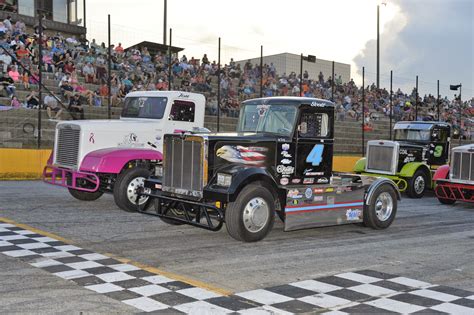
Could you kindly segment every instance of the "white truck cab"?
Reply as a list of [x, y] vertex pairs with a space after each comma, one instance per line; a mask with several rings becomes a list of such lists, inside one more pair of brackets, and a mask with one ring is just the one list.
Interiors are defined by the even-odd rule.
[[[112, 192], [116, 203], [120, 208], [131, 211], [135, 210], [136, 189], [162, 159], [163, 134], [203, 129], [206, 98], [200, 94], [176, 91], [139, 91], [129, 93], [125, 99], [123, 109], [119, 120], [97, 120], [65, 121], [57, 124], [56, 129], [54, 151], [43, 172], [44, 181], [51, 184], [67, 187], [72, 196], [80, 200], [96, 200], [105, 192]], [[143, 199], [139, 202], [146, 206], [147, 200]]]

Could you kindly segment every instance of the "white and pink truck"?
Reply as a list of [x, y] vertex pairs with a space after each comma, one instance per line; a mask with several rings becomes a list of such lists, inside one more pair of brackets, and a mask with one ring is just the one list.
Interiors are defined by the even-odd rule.
[[[174, 91], [142, 91], [129, 93], [126, 97], [120, 120], [97, 120], [65, 121], [57, 124], [56, 129], [54, 149], [43, 172], [43, 179], [46, 183], [66, 187], [72, 196], [79, 200], [88, 201], [96, 200], [106, 192], [113, 193], [116, 204], [121, 208], [128, 211], [135, 211], [137, 198], [136, 190], [155, 169], [161, 167], [163, 134], [190, 131], [202, 131], [204, 123], [205, 98], [202, 94]], [[138, 199], [140, 205], [147, 206], [148, 197]]]

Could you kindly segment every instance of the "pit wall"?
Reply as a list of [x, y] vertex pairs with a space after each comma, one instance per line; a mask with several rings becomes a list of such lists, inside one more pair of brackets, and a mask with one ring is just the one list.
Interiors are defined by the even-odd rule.
[[[42, 174], [43, 169], [50, 155], [51, 151], [50, 149], [39, 150], [31, 149], [6, 149], [2, 148], [0, 151], [0, 180], [19, 180], [40, 179]], [[333, 167], [335, 171], [346, 172], [351, 172], [354, 165], [361, 156], [335, 156], [333, 159]]]

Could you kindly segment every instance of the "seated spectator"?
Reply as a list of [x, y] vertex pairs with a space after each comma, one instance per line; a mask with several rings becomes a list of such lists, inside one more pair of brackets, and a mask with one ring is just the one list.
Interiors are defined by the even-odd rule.
[[67, 80], [63, 80], [65, 81], [62, 81], [62, 86], [61, 84], [60, 89], [61, 91], [63, 96], [68, 100], [72, 99], [72, 98], [74, 95], [74, 89], [69, 83]]
[[15, 108], [17, 108], [21, 107], [21, 103], [16, 96], [13, 96], [11, 100], [11, 101], [10, 105]]
[[8, 75], [12, 78], [14, 82], [16, 82], [20, 81], [20, 77], [21, 77], [19, 72], [18, 71], [17, 66], [13, 66], [9, 72], [8, 71]]
[[2, 90], [5, 89], [8, 97], [12, 97], [15, 94], [16, 90], [13, 79], [9, 77], [8, 72], [1, 77], [0, 78], [0, 85], [2, 86], [1, 88]]
[[32, 109], [38, 108], [39, 104], [39, 99], [37, 95], [37, 92], [33, 90], [30, 93], [26, 98], [26, 107]]
[[85, 82], [88, 83], [95, 83], [95, 70], [91, 63], [87, 63], [83, 68], [82, 70], [83, 74], [85, 77]]
[[[68, 109], [71, 114], [71, 115], [75, 120], [80, 119], [84, 119], [84, 111], [79, 94], [75, 94], [70, 100], [69, 104]], [[77, 118], [77, 115], [78, 113], [80, 118]]]

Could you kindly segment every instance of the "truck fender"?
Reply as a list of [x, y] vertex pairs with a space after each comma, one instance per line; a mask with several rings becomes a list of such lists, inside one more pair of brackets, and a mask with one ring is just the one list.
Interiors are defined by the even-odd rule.
[[423, 168], [427, 175], [431, 178], [431, 174], [430, 170], [427, 165], [421, 162], [409, 162], [403, 166], [399, 174], [399, 176], [404, 177], [413, 177], [414, 173], [420, 168]]
[[[254, 181], [264, 181], [268, 186], [274, 190], [272, 193], [278, 193], [278, 186], [274, 180], [272, 175], [265, 169], [254, 167], [238, 167], [232, 166], [232, 167], [219, 170], [213, 178], [211, 179], [210, 184], [204, 192], [204, 197], [211, 196], [220, 200], [228, 202], [232, 202], [235, 201], [237, 196], [244, 187]], [[217, 173], [233, 174], [231, 186], [225, 188], [215, 185], [217, 178]]]
[[368, 187], [366, 194], [365, 203], [366, 205], [370, 205], [371, 202], [375, 192], [377, 188], [385, 184], [387, 184], [393, 187], [393, 188], [396, 192], [397, 198], [399, 200], [401, 200], [401, 194], [399, 190], [397, 185], [391, 180], [387, 178], [379, 177]]
[[357, 173], [360, 173], [365, 172], [366, 164], [366, 157], [359, 159], [354, 166], [353, 171]]
[[163, 157], [161, 152], [151, 149], [129, 148], [108, 148], [89, 152], [84, 158], [80, 166], [80, 171], [98, 173], [108, 173], [117, 174], [121, 172], [121, 171], [128, 162], [136, 160], [162, 160]]
[[443, 165], [439, 167], [438, 168], [434, 174], [433, 178], [433, 182], [434, 181], [441, 179], [446, 179], [449, 177], [449, 173], [450, 169], [449, 165]]

